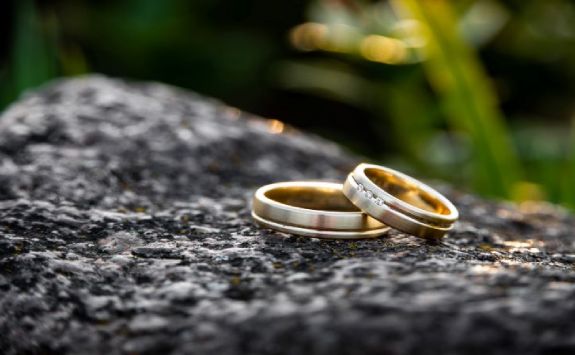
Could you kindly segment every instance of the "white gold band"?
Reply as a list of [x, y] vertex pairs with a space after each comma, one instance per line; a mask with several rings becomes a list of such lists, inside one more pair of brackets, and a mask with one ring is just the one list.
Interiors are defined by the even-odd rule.
[[389, 227], [363, 213], [345, 198], [342, 192], [342, 185], [335, 183], [308, 181], [302, 182], [289, 182], [266, 185], [257, 190], [253, 198], [252, 207], [252, 215], [256, 222], [267, 227], [286, 232], [300, 235], [324, 238], [341, 239], [352, 239], [376, 237], [386, 232]]
[[344, 195], [355, 205], [364, 212], [389, 226], [410, 234], [426, 238], [439, 238], [452, 228], [453, 224], [458, 218], [458, 211], [450, 201], [434, 189], [419, 181], [395, 170], [376, 165], [366, 164], [359, 164], [347, 178], [343, 188]]

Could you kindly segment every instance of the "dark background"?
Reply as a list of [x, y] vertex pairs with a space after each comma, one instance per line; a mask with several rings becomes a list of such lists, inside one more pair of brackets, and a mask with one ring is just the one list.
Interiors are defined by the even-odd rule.
[[[452, 13], [466, 46], [463, 51], [447, 47], [445, 57], [472, 66], [475, 59], [483, 71], [478, 75], [490, 85], [487, 90], [498, 99], [494, 113], [480, 114], [470, 120], [486, 120], [487, 141], [477, 141], [465, 122], [459, 125], [457, 119], [468, 114], [468, 100], [447, 114], [445, 108], [452, 101], [433, 83], [443, 69], [432, 66], [433, 57], [389, 63], [375, 62], [357, 53], [358, 43], [346, 49], [319, 45], [304, 47], [294, 39], [295, 28], [306, 23], [320, 24], [329, 29], [329, 43], [345, 43], [346, 33], [337, 30], [343, 24], [365, 38], [372, 34], [405, 40], [396, 29], [406, 22], [396, 9], [410, 1], [395, 1], [395, 7], [386, 1], [318, 0], [313, 1], [213, 0], [133, 0], [111, 1], [62, 0], [42, 1], [3, 1], [0, 10], [0, 109], [4, 109], [24, 91], [57, 77], [96, 72], [118, 77], [166, 82], [218, 98], [233, 106], [266, 117], [276, 119], [337, 141], [367, 158], [397, 167], [421, 177], [447, 179], [461, 188], [492, 196], [519, 200], [549, 200], [569, 206], [575, 206], [575, 147], [573, 129], [575, 66], [575, 5], [570, 1], [430, 1], [431, 22], [447, 24]], [[454, 90], [466, 90], [467, 99], [485, 106], [477, 81], [472, 80]], [[504, 156], [508, 150], [513, 150], [512, 156], [491, 166], [487, 155]], [[507, 140], [509, 145], [498, 143]]]

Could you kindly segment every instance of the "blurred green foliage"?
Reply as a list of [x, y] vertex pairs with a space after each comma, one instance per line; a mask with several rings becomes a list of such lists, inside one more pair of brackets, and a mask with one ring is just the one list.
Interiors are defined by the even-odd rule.
[[4, 4], [2, 22], [6, 28], [0, 44], [7, 49], [0, 59], [0, 110], [16, 99], [22, 92], [54, 78], [98, 71], [109, 75], [166, 82], [220, 98], [243, 109], [282, 120], [336, 140], [361, 154], [425, 177], [445, 179], [486, 195], [517, 200], [545, 199], [575, 208], [575, 130], [572, 99], [575, 89], [575, 4], [567, 0], [471, 0], [457, 1], [375, 0], [299, 0], [290, 2], [201, 0], [131, 0], [113, 1], [63, 0], [43, 1], [23, 0]]
[[403, 11], [403, 16], [408, 19], [416, 19], [421, 25], [421, 35], [427, 44], [424, 48], [427, 59], [423, 61], [428, 77], [445, 109], [445, 114], [451, 126], [464, 132], [469, 136], [473, 149], [472, 156], [474, 186], [478, 191], [488, 194], [508, 197], [520, 175], [519, 163], [509, 139], [504, 119], [499, 111], [497, 101], [486, 75], [477, 60], [475, 53], [459, 34], [458, 22], [448, 2], [440, 0], [427, 2], [419, 2], [415, 0], [405, 0], [397, 2]]

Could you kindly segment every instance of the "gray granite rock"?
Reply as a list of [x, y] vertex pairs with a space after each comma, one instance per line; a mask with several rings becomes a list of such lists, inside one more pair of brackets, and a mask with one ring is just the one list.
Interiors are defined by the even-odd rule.
[[247, 204], [255, 188], [268, 182], [298, 179], [340, 180], [359, 160], [330, 142], [288, 128], [280, 134], [278, 125], [196, 95], [159, 84], [136, 84], [94, 76], [57, 82], [27, 96], [7, 110], [0, 119], [0, 349], [2, 354], [241, 354], [551, 354], [575, 354], [575, 219], [563, 211], [549, 205], [524, 205], [519, 207], [487, 201], [443, 188], [461, 210], [462, 219], [451, 234], [441, 242], [431, 243], [395, 232], [374, 241], [329, 241], [296, 237], [254, 227]]

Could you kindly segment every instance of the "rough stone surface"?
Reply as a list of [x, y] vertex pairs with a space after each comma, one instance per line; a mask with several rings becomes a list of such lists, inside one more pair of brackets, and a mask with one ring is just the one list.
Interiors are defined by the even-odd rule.
[[575, 354], [575, 219], [558, 208], [544, 205], [514, 206], [489, 202], [444, 188], [463, 214], [453, 233], [439, 243], [427, 242], [395, 232], [374, 241], [327, 241], [296, 237], [254, 227], [249, 216], [248, 202], [254, 189], [264, 183], [297, 179], [342, 179], [358, 160], [332, 143], [288, 129], [278, 134], [282, 125], [255, 118], [220, 103], [159, 84], [135, 84], [99, 77], [89, 77], [54, 83], [22, 99], [0, 117], [0, 352], [4, 354], [38, 353], [43, 354], [307, 354], [502, 354]]

